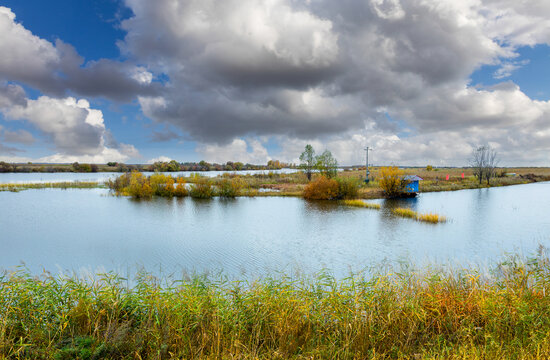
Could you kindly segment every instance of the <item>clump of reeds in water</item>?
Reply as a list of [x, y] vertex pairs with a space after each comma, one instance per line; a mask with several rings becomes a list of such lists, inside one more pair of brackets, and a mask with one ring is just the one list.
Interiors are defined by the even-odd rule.
[[447, 222], [446, 217], [438, 214], [432, 213], [426, 213], [424, 214], [418, 214], [417, 219], [419, 221], [427, 222], [432, 223], [436, 223]]
[[229, 281], [220, 278], [194, 277], [172, 282], [144, 274], [139, 275], [131, 287], [125, 279], [112, 274], [103, 274], [87, 280], [75, 277], [34, 276], [26, 272], [0, 273], [0, 358], [34, 359], [221, 358], [244, 358], [403, 359], [546, 359], [550, 358], [550, 266], [547, 258], [540, 256], [526, 261], [514, 257], [499, 265], [490, 273], [477, 270], [453, 270], [395, 271], [367, 277], [355, 276], [340, 280], [325, 274], [314, 277], [288, 277], [261, 279], [252, 283]]
[[392, 210], [394, 214], [402, 217], [414, 219], [418, 221], [426, 222], [431, 223], [439, 223], [447, 221], [446, 217], [438, 214], [432, 213], [419, 213], [411, 209], [407, 208], [397, 208]]
[[396, 208], [391, 211], [395, 214], [402, 217], [416, 219], [417, 217], [417, 212], [414, 211], [414, 210], [407, 208]]
[[357, 199], [353, 200], [343, 200], [343, 204], [347, 206], [358, 207], [373, 209], [379, 210], [382, 206], [380, 204], [364, 202], [364, 201]]

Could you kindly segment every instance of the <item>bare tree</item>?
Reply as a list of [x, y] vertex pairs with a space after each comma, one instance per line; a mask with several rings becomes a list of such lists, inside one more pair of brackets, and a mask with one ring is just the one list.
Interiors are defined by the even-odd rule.
[[491, 148], [490, 146], [486, 146], [485, 164], [484, 175], [488, 185], [490, 184], [490, 179], [496, 175], [496, 168], [498, 164], [499, 161], [497, 157], [497, 153], [495, 149]]
[[497, 152], [489, 145], [483, 145], [474, 150], [472, 154], [472, 158], [470, 160], [470, 165], [474, 171], [474, 175], [478, 178], [480, 185], [483, 179], [487, 180], [487, 184], [490, 184], [490, 179], [495, 176], [495, 170], [498, 163]]

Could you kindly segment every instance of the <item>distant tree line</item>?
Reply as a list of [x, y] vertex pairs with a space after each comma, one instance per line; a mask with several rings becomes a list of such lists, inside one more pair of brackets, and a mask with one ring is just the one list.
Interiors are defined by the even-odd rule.
[[266, 165], [257, 165], [246, 163], [229, 161], [225, 164], [209, 163], [205, 161], [179, 163], [175, 159], [167, 162], [161, 161], [150, 164], [127, 164], [116, 162], [109, 162], [106, 164], [89, 164], [76, 162], [72, 164], [35, 164], [29, 163], [25, 164], [0, 162], [0, 173], [13, 172], [21, 172], [25, 173], [36, 172], [47, 172], [51, 173], [58, 172], [130, 172], [135, 170], [145, 172], [152, 172], [156, 171], [165, 172], [190, 171], [229, 171], [252, 170], [276, 170], [284, 168], [293, 168], [297, 165], [282, 162], [278, 160], [269, 160]]

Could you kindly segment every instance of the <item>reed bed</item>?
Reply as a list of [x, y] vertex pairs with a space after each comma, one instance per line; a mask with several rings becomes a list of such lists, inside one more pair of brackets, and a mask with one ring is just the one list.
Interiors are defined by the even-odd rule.
[[16, 192], [29, 189], [43, 189], [50, 188], [67, 189], [72, 188], [83, 189], [98, 188], [104, 186], [98, 182], [71, 181], [72, 182], [60, 182], [38, 183], [14, 183], [0, 184], [0, 191], [9, 191]]
[[416, 219], [418, 215], [419, 214], [415, 211], [411, 209], [405, 208], [397, 208], [392, 210], [393, 213], [401, 217]]
[[380, 210], [381, 206], [380, 204], [364, 202], [364, 201], [357, 199], [353, 200], [343, 200], [343, 204], [347, 206], [356, 207], [368, 208], [371, 209]]
[[446, 217], [438, 214], [432, 213], [426, 213], [424, 214], [418, 214], [418, 218], [417, 216], [418, 221], [420, 221], [432, 223], [440, 223], [445, 222], [447, 221]]
[[127, 280], [111, 273], [85, 279], [74, 277], [35, 276], [23, 271], [0, 275], [0, 358], [43, 359], [202, 359], [211, 358], [260, 359], [434, 359], [541, 359], [550, 357], [550, 268], [547, 256], [524, 260], [514, 257], [496, 266], [490, 275], [474, 270], [433, 271], [385, 273], [368, 277], [354, 276], [338, 281], [326, 273], [314, 277], [290, 278], [267, 278], [251, 283], [197, 276], [176, 281], [161, 280], [144, 273], [137, 276], [134, 286], [128, 286]]
[[419, 213], [411, 209], [405, 208], [398, 208], [391, 210], [395, 215], [407, 218], [411, 218], [423, 222], [433, 223], [433, 224], [446, 222], [447, 221], [446, 217], [435, 213]]

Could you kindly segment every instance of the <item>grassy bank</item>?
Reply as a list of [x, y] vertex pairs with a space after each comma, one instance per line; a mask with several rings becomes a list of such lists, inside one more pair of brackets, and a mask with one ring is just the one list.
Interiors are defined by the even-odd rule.
[[172, 358], [307, 359], [426, 359], [430, 358], [469, 359], [541, 359], [550, 357], [550, 267], [547, 257], [539, 256], [526, 262], [513, 257], [496, 267], [491, 275], [482, 275], [474, 270], [389, 273], [367, 278], [353, 277], [338, 281], [325, 274], [310, 278], [293, 279], [289, 278], [265, 279], [250, 284], [202, 277], [195, 277], [161, 286], [159, 280], [147, 275], [138, 276], [136, 285], [130, 288], [124, 279], [111, 274], [97, 275], [94, 279], [60, 278], [47, 275], [36, 277], [24, 272], [6, 274], [0, 278], [0, 357], [34, 359], [164, 359]]
[[16, 192], [24, 190], [33, 189], [50, 189], [48, 188], [67, 189], [73, 188], [80, 189], [85, 189], [106, 187], [98, 182], [90, 182], [74, 181], [72, 182], [59, 182], [37, 183], [16, 183], [0, 184], [0, 191], [9, 191]]
[[[303, 197], [305, 190], [310, 183], [304, 173], [300, 172], [288, 174], [270, 172], [261, 174], [239, 175], [228, 173], [213, 178], [202, 176], [198, 172], [186, 177], [176, 177], [168, 175], [142, 173], [144, 178], [155, 178], [150, 189], [145, 189], [142, 197], [159, 196], [170, 196], [171, 189], [169, 184], [167, 193], [158, 187], [171, 183], [175, 189], [178, 185], [178, 181], [187, 188], [192, 184], [207, 184], [201, 188], [210, 187], [212, 196], [262, 196]], [[472, 170], [468, 168], [437, 168], [429, 171], [424, 168], [405, 168], [404, 174], [413, 174], [418, 175], [424, 179], [420, 184], [419, 192], [449, 191], [521, 184], [543, 181], [550, 181], [550, 168], [519, 168], [499, 169], [497, 173], [499, 177], [493, 178], [488, 186], [485, 182], [479, 183], [472, 174]], [[337, 178], [340, 185], [345, 184], [346, 180], [360, 185], [352, 197], [346, 192], [346, 198], [374, 199], [384, 198], [385, 194], [378, 181], [380, 168], [374, 166], [371, 170], [371, 176], [375, 179], [367, 184], [364, 183], [364, 170], [352, 170], [340, 171]], [[100, 187], [104, 185], [94, 182], [76, 182], [17, 184], [0, 184], [0, 191], [17, 191], [27, 189], [56, 188], [87, 188]], [[111, 181], [106, 185], [117, 195], [130, 195], [135, 194], [141, 197], [141, 191], [130, 190], [130, 173], [124, 173], [116, 180]], [[193, 196], [190, 192], [180, 191], [177, 196]], [[318, 179], [318, 175], [314, 173], [313, 182]], [[506, 176], [512, 172], [516, 176]], [[229, 191], [223, 192], [218, 189], [224, 189]], [[204, 195], [195, 193], [199, 197]], [[445, 179], [449, 174], [449, 180]], [[142, 185], [144, 180], [140, 180]]]

